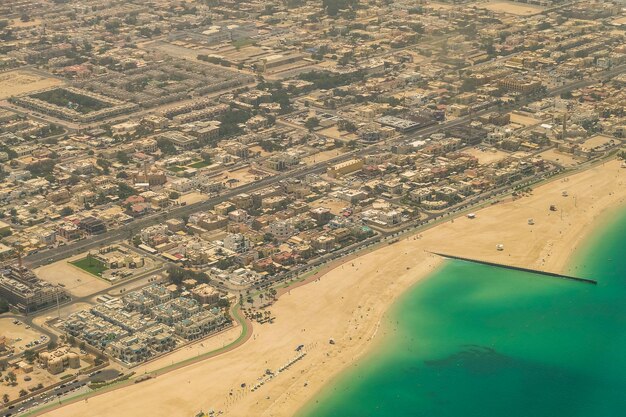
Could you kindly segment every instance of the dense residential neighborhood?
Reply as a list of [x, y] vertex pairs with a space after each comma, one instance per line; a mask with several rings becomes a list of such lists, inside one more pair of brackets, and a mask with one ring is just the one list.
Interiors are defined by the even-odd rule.
[[0, 305], [2, 326], [25, 333], [20, 339], [0, 336], [0, 371], [15, 374], [0, 409], [29, 400], [23, 411], [36, 406], [34, 397], [55, 398], [43, 394], [75, 378], [95, 389], [108, 382], [94, 377], [102, 369], [116, 369], [109, 381], [132, 377], [133, 369], [250, 321], [270, 325], [277, 291], [324, 265], [437, 222], [463, 210], [495, 203], [504, 195], [523, 200], [537, 183], [611, 157], [626, 159], [626, 7], [623, 0], [582, 2], [546, 1], [220, 0], [3, 0], [0, 9]]

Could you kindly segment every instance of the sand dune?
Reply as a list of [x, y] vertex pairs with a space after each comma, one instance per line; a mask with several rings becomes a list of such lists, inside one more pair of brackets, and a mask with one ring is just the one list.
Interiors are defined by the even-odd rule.
[[[475, 219], [459, 218], [423, 232], [419, 238], [410, 237], [367, 254], [334, 269], [308, 285], [295, 289], [281, 297], [272, 310], [277, 318], [275, 324], [255, 326], [253, 338], [242, 346], [223, 355], [142, 383], [94, 397], [47, 413], [51, 416], [192, 416], [200, 410], [223, 410], [227, 416], [291, 416], [327, 382], [378, 342], [386, 330], [377, 328], [388, 306], [401, 294], [444, 261], [426, 251], [439, 251], [457, 255], [553, 271], [563, 270], [571, 253], [609, 210], [624, 204], [626, 196], [626, 169], [622, 169], [616, 160], [562, 180], [557, 180], [536, 189], [531, 196], [498, 204], [479, 211]], [[306, 356], [253, 392], [249, 390], [268, 369], [275, 371], [296, 356], [295, 347], [305, 344]], [[496, 251], [496, 244], [504, 244], [504, 251]], [[558, 211], [549, 211], [550, 204], [556, 204]], [[535, 225], [528, 225], [528, 218], [534, 218]], [[569, 197], [561, 196], [566, 189]], [[331, 337], [336, 344], [328, 344]]]

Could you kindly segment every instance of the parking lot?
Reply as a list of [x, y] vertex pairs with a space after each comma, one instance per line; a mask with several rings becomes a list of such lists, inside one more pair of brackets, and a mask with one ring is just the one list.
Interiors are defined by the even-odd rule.
[[7, 345], [10, 349], [11, 345], [15, 348], [14, 353], [19, 353], [27, 349], [35, 347], [41, 344], [47, 344], [48, 342], [47, 336], [41, 334], [34, 329], [18, 320], [8, 318], [0, 319], [0, 334], [7, 338]]
[[5, 417], [18, 415], [34, 409], [40, 406], [60, 401], [64, 397], [78, 394], [90, 391], [87, 385], [91, 382], [102, 382], [114, 379], [120, 375], [118, 371], [114, 370], [101, 370], [93, 373], [75, 378], [45, 393], [33, 397], [11, 406], [0, 409], [0, 415]]

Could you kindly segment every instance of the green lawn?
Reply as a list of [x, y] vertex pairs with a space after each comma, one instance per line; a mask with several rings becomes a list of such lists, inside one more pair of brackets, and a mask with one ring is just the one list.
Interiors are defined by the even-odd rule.
[[85, 257], [85, 258], [80, 259], [69, 263], [93, 275], [99, 276], [108, 269], [102, 262], [94, 258]]
[[86, 114], [107, 108], [109, 105], [96, 99], [61, 88], [51, 89], [40, 93], [33, 94], [32, 97], [36, 98], [62, 108], [71, 108], [82, 114]]
[[201, 168], [208, 166], [212, 163], [211, 162], [204, 160], [197, 162], [190, 165], [188, 166], [190, 167], [198, 169]]
[[185, 168], [184, 167], [176, 166], [170, 166], [172, 167], [168, 167], [168, 171], [169, 170], [173, 172], [180, 172], [185, 170]]
[[249, 38], [243, 38], [238, 40], [237, 40], [232, 43], [234, 47], [238, 49], [247, 46], [251, 45], [255, 45], [256, 43], [253, 39]]

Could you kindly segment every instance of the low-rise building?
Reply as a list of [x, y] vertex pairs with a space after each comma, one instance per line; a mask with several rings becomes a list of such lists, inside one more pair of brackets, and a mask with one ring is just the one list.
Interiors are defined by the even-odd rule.
[[57, 374], [62, 372], [67, 369], [77, 369], [81, 367], [79, 355], [66, 347], [62, 347], [53, 351], [39, 353], [38, 357], [43, 366], [52, 374]]

